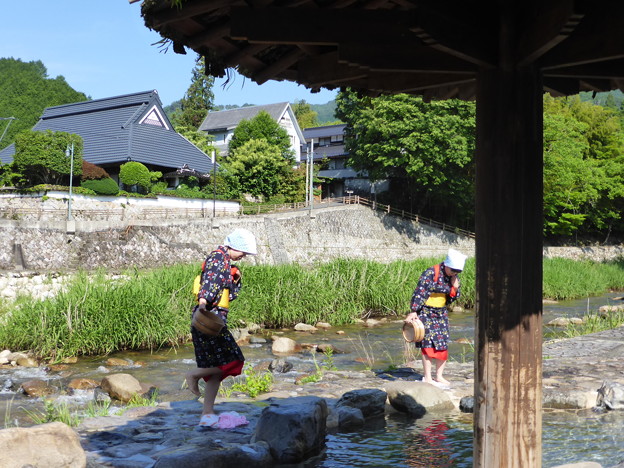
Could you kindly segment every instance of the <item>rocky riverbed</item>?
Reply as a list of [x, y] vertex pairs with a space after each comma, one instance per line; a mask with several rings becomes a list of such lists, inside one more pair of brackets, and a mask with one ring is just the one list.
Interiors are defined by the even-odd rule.
[[[444, 390], [421, 382], [420, 363], [383, 371], [325, 371], [317, 381], [302, 383], [301, 374], [290, 371], [280, 373], [277, 369], [288, 370], [289, 357], [285, 355], [272, 363], [275, 379], [271, 392], [253, 399], [234, 391], [228, 398], [218, 398], [217, 412], [233, 412], [247, 419], [249, 423], [232, 429], [199, 430], [197, 426], [202, 406], [189, 392], [187, 399], [163, 402], [153, 407], [142, 407], [130, 409], [120, 416], [107, 416], [88, 418], [66, 435], [65, 449], [73, 448], [72, 456], [67, 455], [62, 464], [44, 466], [134, 467], [225, 466], [274, 466], [271, 442], [258, 441], [257, 426], [266, 408], [279, 408], [294, 401], [300, 418], [306, 417], [306, 407], [311, 414], [321, 414], [323, 420], [322, 429], [335, 430], [344, 426], [356, 427], [363, 422], [362, 414], [352, 409], [346, 412], [339, 402], [349, 395], [365, 399], [360, 409], [373, 406], [366, 399], [383, 393], [382, 414], [404, 411], [387, 401], [385, 395], [398, 385], [406, 386], [421, 395], [436, 395], [426, 404], [428, 411], [459, 412], [462, 400], [473, 395], [473, 363], [448, 362], [446, 375], [452, 386]], [[599, 403], [599, 390], [606, 381], [624, 386], [624, 369], [621, 363], [624, 356], [624, 327], [590, 335], [544, 344], [544, 377], [543, 402], [545, 411], [587, 411]], [[9, 443], [6, 434], [0, 436], [0, 446], [20, 443], [13, 433]], [[453, 402], [449, 407], [435, 406], [439, 401]], [[53, 450], [42, 441], [48, 458]], [[49, 429], [59, 437], [59, 428], [55, 426]], [[27, 460], [21, 459], [19, 465], [1, 465], [21, 467]], [[3, 434], [17, 429], [4, 429]], [[614, 460], [612, 467], [623, 460]], [[267, 364], [258, 364], [262, 370]], [[76, 436], [71, 444], [71, 434]]]

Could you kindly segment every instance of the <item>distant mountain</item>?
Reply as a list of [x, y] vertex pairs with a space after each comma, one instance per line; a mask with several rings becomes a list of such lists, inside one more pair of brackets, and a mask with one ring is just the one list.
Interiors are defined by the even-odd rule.
[[317, 118], [319, 125], [323, 125], [329, 123], [335, 122], [337, 120], [335, 116], [336, 105], [336, 101], [332, 100], [324, 104], [310, 104], [311, 109], [316, 112], [317, 112], [318, 116]]
[[580, 97], [582, 101], [591, 101], [595, 104], [605, 107], [615, 107], [622, 110], [622, 104], [624, 100], [624, 93], [618, 89], [607, 92], [600, 92], [596, 93], [588, 92], [581, 92]]
[[8, 58], [0, 58], [0, 117], [4, 119], [15, 117], [11, 120], [0, 120], [0, 136], [4, 135], [0, 144], [0, 150], [13, 142], [17, 133], [24, 130], [30, 129], [37, 123], [45, 108], [53, 106], [85, 101], [89, 99], [85, 94], [75, 90], [68, 84], [63, 76], [52, 78], [48, 77], [47, 70], [41, 61], [24, 62], [18, 59]]

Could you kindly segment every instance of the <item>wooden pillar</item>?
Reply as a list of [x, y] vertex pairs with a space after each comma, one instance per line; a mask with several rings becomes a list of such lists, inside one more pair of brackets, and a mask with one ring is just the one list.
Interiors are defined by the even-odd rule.
[[543, 177], [542, 137], [543, 122], [541, 73], [536, 67], [480, 69], [477, 84], [476, 245], [477, 289], [476, 328], [474, 450], [474, 467], [532, 468], [541, 466], [542, 406], [542, 232]]

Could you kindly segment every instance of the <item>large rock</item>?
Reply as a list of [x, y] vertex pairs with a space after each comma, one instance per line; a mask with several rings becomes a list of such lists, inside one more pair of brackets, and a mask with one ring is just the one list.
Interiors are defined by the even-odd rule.
[[318, 454], [325, 447], [326, 425], [326, 420], [328, 413], [327, 404], [324, 399], [316, 397], [299, 397], [276, 401], [263, 410], [257, 423], [252, 442], [266, 442], [269, 446], [272, 457], [279, 463], [299, 463], [310, 457]]
[[276, 354], [290, 354], [298, 352], [301, 350], [301, 346], [295, 341], [289, 338], [285, 337], [278, 337], [273, 341], [272, 348], [272, 352]]
[[423, 382], [394, 382], [389, 384], [386, 388], [388, 399], [393, 408], [401, 412], [405, 412], [418, 418], [422, 417], [428, 412], [446, 411], [454, 409], [454, 405], [450, 398], [445, 392], [433, 385]]
[[343, 394], [336, 404], [336, 407], [347, 406], [359, 409], [365, 418], [378, 415], [384, 414], [387, 395], [383, 390], [375, 389], [363, 389], [361, 390], [354, 390]]
[[240, 467], [267, 468], [275, 466], [266, 443], [247, 444], [231, 444], [208, 440], [205, 446], [186, 445], [161, 452], [158, 459], [153, 468], [225, 468]]
[[588, 409], [595, 406], [597, 399], [597, 391], [572, 391], [565, 393], [557, 391], [545, 390], [543, 394], [543, 408], [554, 409]]
[[26, 466], [41, 468], [82, 468], [86, 466], [86, 455], [80, 444], [78, 434], [64, 423], [54, 422], [26, 428], [12, 428], [0, 430], [0, 466], [4, 468], [22, 468]]
[[124, 402], [128, 402], [136, 395], [142, 395], [144, 391], [140, 383], [136, 378], [129, 374], [119, 373], [121, 374], [113, 374], [103, 378], [101, 384], [101, 388], [110, 395], [110, 397]]
[[604, 381], [598, 392], [598, 396], [596, 402], [596, 406], [603, 407], [612, 410], [620, 410], [624, 409], [624, 386], [620, 383]]
[[25, 394], [31, 397], [41, 397], [49, 395], [56, 393], [57, 390], [47, 382], [39, 379], [34, 379], [26, 381], [21, 384], [21, 388]]

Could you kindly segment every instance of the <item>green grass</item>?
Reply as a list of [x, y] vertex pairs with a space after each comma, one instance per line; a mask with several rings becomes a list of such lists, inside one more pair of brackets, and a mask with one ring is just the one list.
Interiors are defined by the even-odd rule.
[[81, 273], [76, 276], [66, 289], [53, 298], [44, 300], [22, 298], [11, 311], [5, 310], [0, 327], [0, 343], [7, 349], [31, 350], [34, 354], [54, 360], [84, 354], [105, 354], [120, 350], [133, 349], [156, 349], [163, 346], [173, 346], [184, 340], [189, 331], [189, 320], [192, 298], [189, 292], [192, 279], [192, 267], [186, 266], [144, 272], [129, 271], [113, 279], [101, 272], [91, 276]]
[[[198, 263], [190, 265], [180, 265], [146, 271], [128, 270], [113, 278], [102, 271], [90, 275], [79, 273], [69, 281], [65, 290], [53, 298], [41, 300], [23, 296], [14, 302], [0, 301], [0, 345], [1, 349], [28, 350], [39, 357], [55, 361], [71, 356], [86, 355], [102, 355], [123, 350], [155, 349], [177, 345], [189, 341], [190, 310], [194, 302], [191, 292], [192, 282], [199, 267]], [[404, 317], [420, 274], [439, 259], [430, 258], [381, 264], [370, 261], [338, 259], [311, 267], [297, 265], [259, 266], [241, 264], [244, 286], [238, 299], [232, 303], [229, 320], [231, 326], [247, 323], [257, 323], [269, 328], [286, 327], [302, 322], [313, 324], [322, 321], [336, 325], [352, 323], [361, 318], [373, 316]], [[602, 294], [611, 290], [624, 290], [624, 261], [603, 263], [553, 259], [544, 259], [544, 297], [561, 300]], [[456, 304], [471, 309], [475, 302], [475, 259], [469, 259], [461, 276], [463, 293]]]
[[564, 328], [560, 330], [556, 330], [549, 335], [549, 338], [570, 338], [613, 329], [624, 325], [624, 310], [605, 313], [604, 315], [594, 311], [586, 315], [583, 319], [583, 323], [579, 324], [569, 324]]
[[599, 295], [612, 290], [617, 291], [624, 290], [624, 260], [613, 261], [603, 263], [588, 261], [577, 261], [559, 258], [544, 259], [543, 266], [543, 297], [556, 300], [562, 300]]

